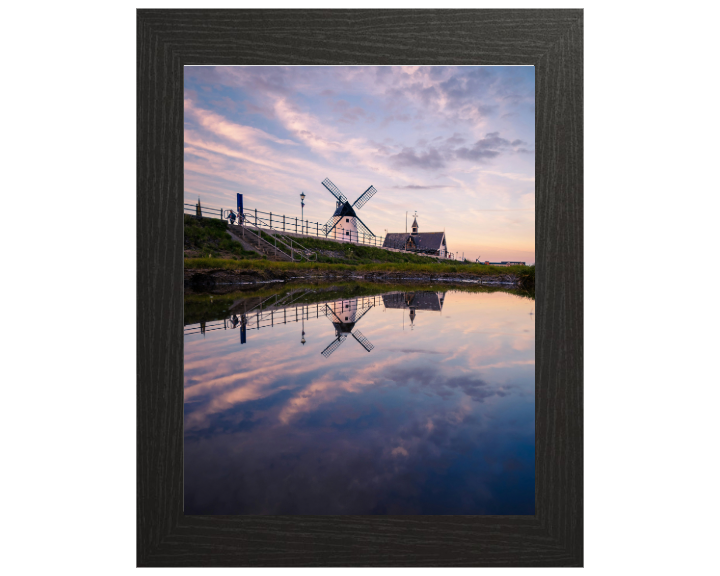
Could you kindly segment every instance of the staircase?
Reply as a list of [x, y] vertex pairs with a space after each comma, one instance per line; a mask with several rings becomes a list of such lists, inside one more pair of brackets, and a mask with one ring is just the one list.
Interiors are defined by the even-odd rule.
[[248, 244], [256, 251], [261, 254], [267, 256], [268, 260], [281, 261], [293, 261], [293, 257], [289, 254], [287, 250], [284, 251], [282, 246], [277, 247], [266, 240], [260, 235], [259, 231], [253, 229], [247, 226], [241, 227], [240, 226], [234, 227], [229, 226], [227, 230], [230, 235], [236, 240]]
[[266, 235], [271, 237], [270, 241], [262, 236], [260, 229], [247, 225], [240, 227], [228, 227], [228, 231], [234, 239], [247, 243], [255, 250], [262, 254], [266, 255], [268, 259], [279, 261], [292, 261], [296, 262], [317, 260], [317, 254], [314, 252], [305, 248], [291, 238], [283, 238], [267, 230], [264, 231]]

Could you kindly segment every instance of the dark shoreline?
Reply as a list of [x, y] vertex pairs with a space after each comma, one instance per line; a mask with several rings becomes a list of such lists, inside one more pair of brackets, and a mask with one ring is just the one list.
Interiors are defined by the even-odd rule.
[[334, 281], [343, 280], [352, 281], [404, 283], [421, 282], [442, 282], [464, 284], [474, 284], [486, 286], [501, 286], [519, 288], [529, 290], [535, 286], [524, 286], [521, 278], [514, 274], [507, 274], [479, 276], [474, 274], [456, 273], [435, 274], [426, 272], [387, 272], [377, 271], [367, 272], [350, 270], [346, 271], [329, 272], [314, 270], [280, 270], [266, 269], [262, 270], [252, 269], [233, 270], [223, 269], [184, 269], [184, 284], [186, 288], [207, 289], [223, 286], [238, 286], [260, 284], [273, 281], [291, 282], [304, 280], [319, 281]]

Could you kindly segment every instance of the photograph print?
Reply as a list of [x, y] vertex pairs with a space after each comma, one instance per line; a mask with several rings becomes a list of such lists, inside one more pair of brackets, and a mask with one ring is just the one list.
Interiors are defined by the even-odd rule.
[[184, 513], [188, 515], [533, 515], [535, 511], [535, 68], [529, 66], [188, 66], [184, 67]]

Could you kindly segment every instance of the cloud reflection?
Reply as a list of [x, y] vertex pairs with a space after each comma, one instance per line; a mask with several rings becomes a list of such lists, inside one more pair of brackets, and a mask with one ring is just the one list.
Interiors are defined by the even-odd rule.
[[[288, 324], [249, 333], [248, 344], [243, 348], [232, 330], [209, 333], [204, 337], [186, 337], [185, 510], [187, 514], [532, 514], [534, 510], [534, 349], [516, 344], [534, 336], [534, 324], [523, 301], [509, 294], [450, 293], [446, 296], [444, 312], [418, 311], [412, 331], [407, 328], [407, 310], [376, 309], [363, 317], [363, 331], [376, 346], [369, 354], [359, 346], [344, 346], [328, 359], [319, 354], [333, 335], [333, 326], [324, 317], [306, 321], [307, 346], [298, 343], [299, 327]], [[482, 326], [483, 332], [467, 332], [474, 326]]]

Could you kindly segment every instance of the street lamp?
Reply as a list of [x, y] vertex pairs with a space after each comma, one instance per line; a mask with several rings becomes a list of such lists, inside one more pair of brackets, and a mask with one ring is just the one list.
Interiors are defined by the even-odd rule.
[[[302, 191], [300, 195], [301, 201], [301, 221], [304, 227], [304, 200], [306, 196]], [[301, 230], [302, 232], [302, 228], [301, 226]]]
[[302, 336], [301, 343], [304, 347], [305, 342], [306, 343], [304, 327], [304, 321], [305, 313], [303, 309], [302, 322]]

